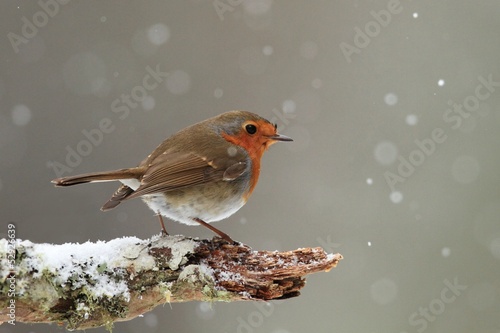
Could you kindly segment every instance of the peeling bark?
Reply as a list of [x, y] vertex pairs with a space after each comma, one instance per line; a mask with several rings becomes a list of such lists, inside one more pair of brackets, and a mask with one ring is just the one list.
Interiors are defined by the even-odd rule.
[[211, 240], [197, 240], [180, 236], [166, 236], [143, 240], [131, 237], [104, 242], [60, 245], [38, 244], [18, 240], [13, 244], [4, 239], [0, 240], [0, 323], [12, 321], [31, 323], [58, 323], [70, 329], [85, 329], [102, 326], [111, 329], [114, 322], [130, 320], [165, 303], [192, 301], [223, 301], [283, 299], [298, 296], [308, 274], [331, 270], [343, 257], [339, 254], [327, 254], [320, 248], [303, 248], [288, 252], [266, 251], [256, 251], [240, 243], [230, 244], [218, 238]]

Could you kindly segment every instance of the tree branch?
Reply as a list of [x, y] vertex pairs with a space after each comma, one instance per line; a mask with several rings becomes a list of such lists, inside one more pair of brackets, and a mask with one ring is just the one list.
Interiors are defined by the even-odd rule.
[[211, 240], [197, 240], [180, 236], [156, 236], [148, 240], [131, 237], [117, 239], [106, 242], [55, 245], [49, 244], [34, 244], [29, 241], [14, 241], [0, 240], [0, 322], [58, 323], [70, 329], [84, 329], [102, 326], [111, 329], [113, 322], [129, 320], [151, 310], [158, 305], [166, 303], [197, 301], [273, 300], [298, 296], [307, 274], [331, 270], [343, 257], [339, 254], [327, 254], [320, 248], [303, 248], [288, 252], [266, 251], [255, 251], [243, 244], [230, 244], [218, 238]]

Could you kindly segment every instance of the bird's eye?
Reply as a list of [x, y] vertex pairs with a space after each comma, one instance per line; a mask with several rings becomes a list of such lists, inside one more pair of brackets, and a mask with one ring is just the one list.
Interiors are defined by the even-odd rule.
[[257, 128], [256, 126], [252, 124], [249, 124], [245, 126], [246, 131], [250, 134], [255, 134], [257, 132]]

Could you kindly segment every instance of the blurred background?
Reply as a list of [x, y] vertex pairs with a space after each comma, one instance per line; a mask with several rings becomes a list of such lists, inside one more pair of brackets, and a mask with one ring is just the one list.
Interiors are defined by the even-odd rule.
[[[227, 304], [190, 303], [159, 307], [142, 317], [115, 325], [115, 332], [410, 332], [500, 332], [500, 156], [498, 146], [500, 135], [500, 1], [421, 1], [399, 0], [353, 1], [192, 0], [186, 1], [19, 1], [1, 1], [0, 80], [0, 202], [1, 236], [6, 237], [8, 222], [15, 223], [18, 238], [39, 242], [63, 243], [108, 240], [124, 236], [147, 238], [160, 231], [152, 211], [139, 200], [132, 200], [105, 214], [98, 210], [119, 185], [113, 183], [54, 189], [49, 180], [60, 176], [135, 166], [163, 140], [183, 127], [229, 110], [241, 109], [255, 112], [277, 123], [281, 133], [294, 137], [294, 143], [274, 145], [264, 157], [260, 182], [245, 208], [215, 226], [258, 250], [290, 250], [300, 247], [322, 247], [329, 252], [341, 252], [345, 258], [334, 271], [310, 276], [300, 297], [266, 305], [249, 302]], [[57, 326], [16, 324], [0, 326], [0, 332], [52, 332], [65, 330]], [[199, 237], [213, 237], [207, 229], [168, 222], [169, 232]]]

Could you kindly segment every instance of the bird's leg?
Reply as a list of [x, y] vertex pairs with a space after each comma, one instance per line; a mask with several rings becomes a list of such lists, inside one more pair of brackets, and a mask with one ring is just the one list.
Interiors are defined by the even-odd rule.
[[204, 221], [198, 218], [193, 218], [193, 220], [197, 222], [203, 226], [209, 229], [218, 235], [223, 239], [229, 242], [230, 243], [234, 243], [234, 241], [225, 233], [214, 227], [210, 225]]
[[162, 235], [165, 236], [169, 235], [167, 231], [166, 230], [162, 217], [162, 216], [158, 211], [157, 215], [159, 218], [159, 220], [161, 227], [162, 230], [161, 231]]

